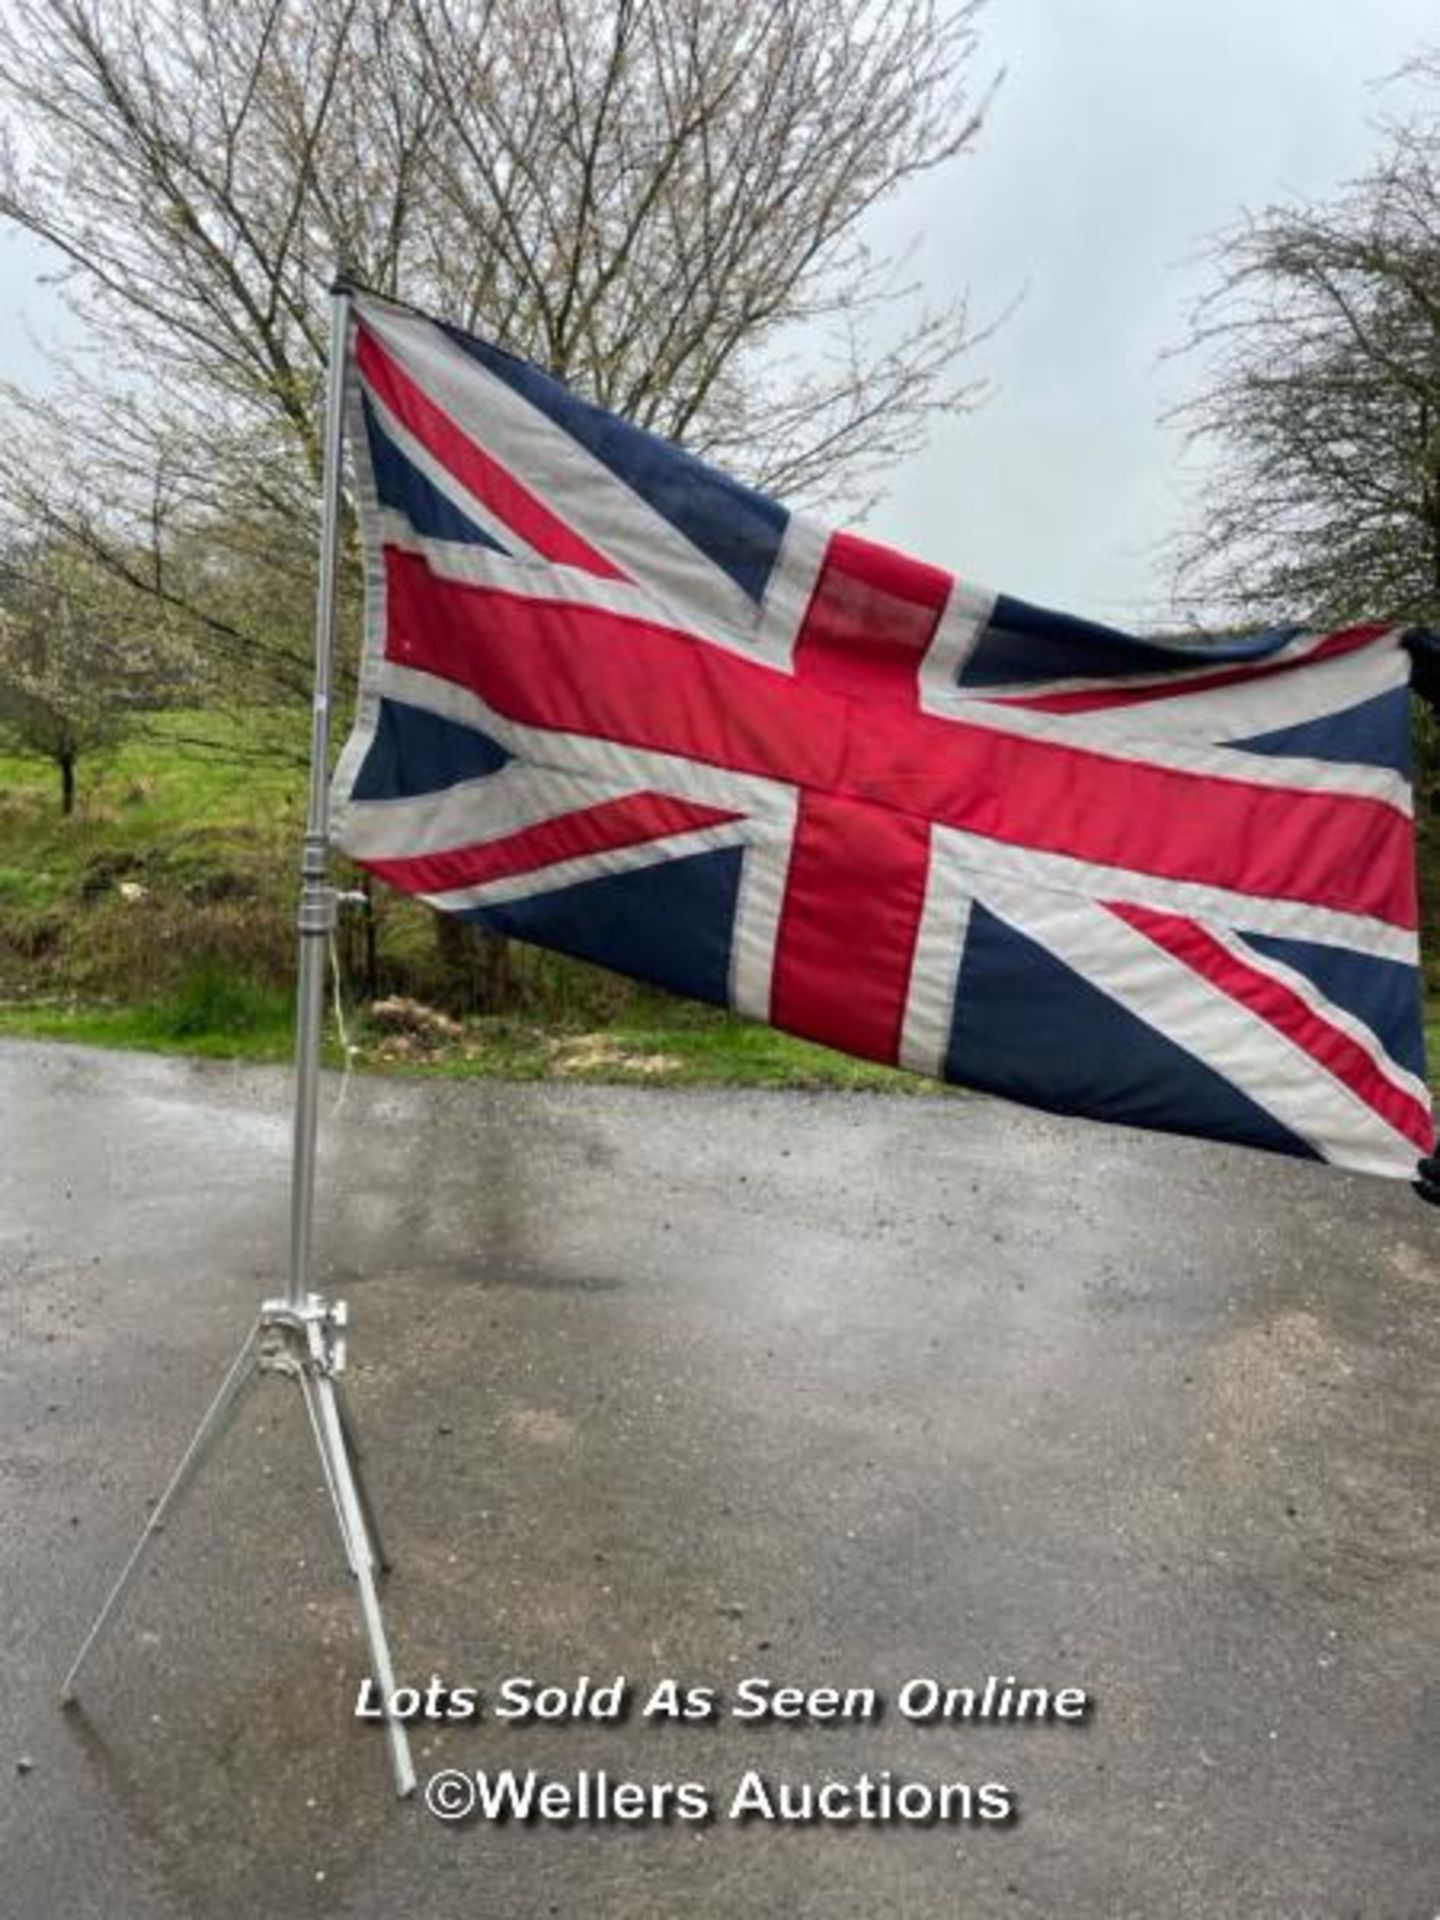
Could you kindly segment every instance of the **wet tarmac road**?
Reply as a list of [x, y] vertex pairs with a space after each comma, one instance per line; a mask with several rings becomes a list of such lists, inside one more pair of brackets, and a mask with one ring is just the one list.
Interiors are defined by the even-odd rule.
[[[4, 1485], [0, 1913], [6, 1920], [312, 1916], [1020, 1916], [1426, 1920], [1440, 1911], [1440, 1218], [1402, 1188], [1240, 1152], [1068, 1124], [977, 1101], [358, 1081], [326, 1084], [320, 1240], [322, 1281], [352, 1307], [352, 1399], [397, 1566], [385, 1599], [401, 1679], [494, 1686], [507, 1675], [712, 1685], [728, 1705], [744, 1677], [878, 1690], [883, 1718], [827, 1724], [618, 1724], [418, 1728], [419, 1766], [696, 1782], [715, 1797], [713, 1822], [446, 1826], [390, 1794], [382, 1739], [351, 1716], [364, 1653], [298, 1395], [267, 1382], [172, 1529], [87, 1678], [80, 1715], [55, 1711], [57, 1680], [284, 1255], [289, 1090], [283, 1073], [0, 1044], [0, 1485]], [[1021, 1807], [1013, 1824], [735, 1823], [727, 1802], [750, 1767], [770, 1780], [1003, 1781]], [[976, 1686], [991, 1674], [1094, 1695], [1084, 1725], [913, 1725], [894, 1706], [912, 1677]]]

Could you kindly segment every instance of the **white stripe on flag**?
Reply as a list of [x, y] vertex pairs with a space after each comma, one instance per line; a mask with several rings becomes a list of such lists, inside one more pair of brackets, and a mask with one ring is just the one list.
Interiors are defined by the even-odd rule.
[[1148, 875], [1131, 868], [1111, 868], [1060, 854], [1011, 844], [946, 827], [932, 829], [938, 846], [948, 847], [966, 869], [977, 893], [984, 893], [992, 881], [1065, 898], [1146, 906], [1220, 923], [1245, 932], [1330, 944], [1409, 965], [1418, 963], [1418, 934], [1379, 919], [1295, 901], [1239, 893], [1213, 886]]
[[534, 866], [516, 874], [451, 891], [421, 895], [431, 904], [450, 911], [501, 904], [571, 885], [633, 871], [740, 844], [745, 831], [744, 821], [689, 830], [683, 833]]
[[980, 895], [989, 909], [1213, 1071], [1319, 1153], [1354, 1168], [1391, 1177], [1409, 1177], [1417, 1159], [1417, 1149], [1339, 1080], [1327, 1073], [1293, 1041], [1248, 1008], [1098, 905], [1057, 895], [1037, 895], [1012, 884], [990, 882]]
[[[526, 559], [532, 564], [547, 565], [519, 535], [503, 522], [418, 440], [364, 381], [357, 368], [357, 375], [383, 432], [411, 464], [463, 514], [500, 543], [513, 560]], [[424, 539], [405, 515], [396, 510], [379, 505], [377, 495], [376, 512], [378, 538], [373, 544], [421, 543]]]
[[1299, 792], [1317, 791], [1382, 801], [1408, 819], [1412, 811], [1409, 786], [1390, 769], [1247, 753], [1227, 745], [1185, 740], [1157, 732], [1147, 735], [1143, 709], [1133, 710], [1129, 729], [1119, 727], [1102, 739], [1086, 731], [1084, 715], [1066, 716], [1000, 704], [969, 693], [945, 709], [950, 716], [997, 733], [1045, 741], [1122, 763], [1132, 761], [1151, 768], [1158, 766], [1210, 778]]
[[[796, 808], [793, 787], [690, 759], [601, 738], [524, 725], [510, 720], [466, 688], [423, 671], [383, 661], [375, 674], [376, 692], [485, 734], [514, 756], [530, 765], [597, 780], [620, 791], [651, 790], [752, 816], [787, 829]], [[362, 803], [350, 801], [335, 827], [343, 845], [354, 808]]]
[[957, 682], [991, 616], [997, 596], [993, 591], [956, 579], [953, 585], [920, 671], [920, 700], [924, 710], [952, 717], [967, 717], [973, 696], [961, 692]]
[[561, 815], [632, 795], [644, 789], [617, 786], [586, 776], [561, 773], [513, 761], [492, 773], [426, 794], [351, 803], [346, 830], [346, 851], [360, 860], [396, 860], [424, 856], [504, 838]]
[[900, 1064], [914, 1071], [942, 1078], [955, 1012], [956, 993], [972, 902], [962, 861], [942, 832], [932, 826], [925, 900], [913, 959], [900, 1048]]
[[544, 498], [550, 509], [673, 612], [674, 623], [754, 649], [758, 611], [756, 603], [720, 568], [639, 494], [514, 388], [456, 345], [434, 323], [368, 298], [360, 303], [360, 318], [425, 391], [464, 432]]
[[733, 930], [729, 991], [732, 1006], [748, 1017], [765, 1023], [770, 1020], [774, 965], [794, 837], [798, 801], [792, 792], [788, 797], [788, 815], [782, 818], [777, 806], [766, 819], [751, 824], [741, 876]]

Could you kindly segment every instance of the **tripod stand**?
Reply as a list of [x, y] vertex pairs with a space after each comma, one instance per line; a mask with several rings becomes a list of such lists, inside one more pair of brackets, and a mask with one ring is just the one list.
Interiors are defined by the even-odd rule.
[[[296, 1094], [292, 1166], [289, 1277], [285, 1297], [267, 1299], [80, 1648], [60, 1691], [63, 1705], [74, 1705], [80, 1672], [114, 1616], [152, 1546], [251, 1388], [267, 1375], [295, 1382], [302, 1392], [347, 1565], [357, 1583], [362, 1619], [375, 1679], [387, 1703], [394, 1691], [393, 1671], [375, 1582], [388, 1566], [360, 1468], [359, 1452], [341, 1384], [345, 1361], [346, 1303], [330, 1303], [309, 1288], [326, 950], [336, 917], [336, 895], [327, 878], [329, 811], [328, 744], [335, 627], [335, 590], [339, 548], [340, 480], [345, 378], [350, 326], [350, 296], [343, 275], [333, 287], [325, 420], [323, 520], [318, 589], [309, 795], [298, 918], [299, 952], [296, 1029]], [[415, 1790], [415, 1775], [405, 1725], [387, 1712], [385, 1725], [397, 1792], [405, 1797]]]

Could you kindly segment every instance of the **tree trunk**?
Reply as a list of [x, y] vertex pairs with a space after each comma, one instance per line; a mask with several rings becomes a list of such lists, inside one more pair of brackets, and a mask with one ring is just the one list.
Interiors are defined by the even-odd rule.
[[512, 986], [508, 939], [474, 922], [449, 913], [437, 912], [435, 918], [436, 947], [441, 966], [443, 992], [448, 1007], [456, 1013], [497, 1013], [506, 1009]]
[[380, 986], [378, 931], [372, 876], [366, 870], [361, 876], [361, 889], [364, 899], [361, 915], [363, 942], [363, 978], [366, 997], [372, 1001], [379, 996]]
[[76, 794], [75, 765], [75, 755], [57, 755], [57, 763], [60, 769], [62, 790], [62, 815], [67, 818], [73, 813]]
[[512, 1001], [513, 981], [511, 966], [511, 944], [508, 938], [483, 927], [475, 926], [474, 931], [479, 943], [485, 1005], [486, 1012], [501, 1013], [508, 1009]]

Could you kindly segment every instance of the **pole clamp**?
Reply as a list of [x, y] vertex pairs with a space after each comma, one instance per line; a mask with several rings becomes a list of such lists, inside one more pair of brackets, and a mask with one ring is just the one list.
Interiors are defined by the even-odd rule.
[[325, 884], [313, 889], [307, 884], [301, 895], [297, 913], [297, 929], [302, 936], [327, 936], [335, 930], [338, 917], [336, 891]]
[[345, 1371], [348, 1311], [345, 1301], [328, 1302], [318, 1293], [309, 1293], [303, 1306], [296, 1309], [281, 1297], [264, 1301], [259, 1314], [258, 1366], [260, 1370], [294, 1378], [302, 1373], [338, 1379]]

